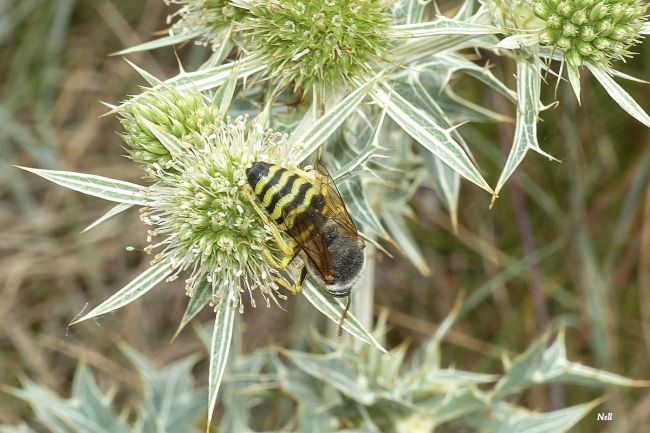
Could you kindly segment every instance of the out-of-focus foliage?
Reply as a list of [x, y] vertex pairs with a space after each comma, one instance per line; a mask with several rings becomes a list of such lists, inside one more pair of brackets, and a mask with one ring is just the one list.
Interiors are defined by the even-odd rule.
[[[101, 392], [87, 365], [83, 363], [79, 364], [75, 372], [70, 398], [59, 397], [40, 385], [29, 380], [24, 381], [21, 388], [5, 390], [30, 404], [38, 421], [50, 431], [58, 433], [124, 433], [133, 432], [142, 433], [167, 432], [187, 433], [200, 431], [193, 427], [206, 405], [206, 390], [195, 386], [191, 371], [197, 359], [194, 355], [175, 362], [158, 371], [148, 360], [132, 349], [124, 347], [124, 353], [137, 368], [141, 383], [142, 394], [139, 403], [129, 412], [120, 412], [115, 405], [115, 388], [105, 392]], [[0, 426], [0, 431], [7, 433], [15, 431], [33, 432], [27, 425], [12, 427]]]
[[[547, 412], [533, 411], [513, 402], [513, 397], [534, 387], [557, 383], [596, 387], [613, 386], [642, 386], [647, 384], [567, 360], [563, 328], [552, 336], [550, 331], [532, 343], [528, 350], [513, 360], [504, 359], [503, 374], [484, 374], [443, 366], [440, 357], [440, 345], [453, 320], [451, 315], [434, 337], [407, 356], [408, 345], [402, 344], [385, 355], [369, 346], [354, 349], [338, 341], [319, 336], [314, 337], [315, 351], [307, 352], [270, 347], [245, 354], [241, 353], [241, 337], [235, 338], [231, 361], [223, 381], [219, 431], [225, 433], [265, 431], [302, 432], [378, 432], [423, 433], [444, 426], [475, 428], [482, 432], [559, 433], [568, 431], [599, 404], [599, 400]], [[63, 399], [55, 396], [42, 387], [30, 381], [9, 392], [30, 403], [39, 422], [56, 432], [85, 433], [161, 432], [178, 433], [195, 432], [196, 421], [205, 408], [205, 390], [192, 385], [191, 370], [197, 359], [193, 356], [176, 362], [157, 372], [147, 360], [131, 349], [125, 349], [126, 354], [138, 369], [143, 391], [141, 402], [129, 411], [137, 415], [131, 423], [127, 412], [120, 415], [112, 405], [114, 392], [100, 393], [86, 365], [82, 364], [77, 368], [70, 399]], [[31, 431], [25, 426], [0, 428], [0, 432]], [[386, 328], [383, 318], [376, 333], [381, 341]], [[261, 417], [262, 413], [274, 413], [270, 420]]]

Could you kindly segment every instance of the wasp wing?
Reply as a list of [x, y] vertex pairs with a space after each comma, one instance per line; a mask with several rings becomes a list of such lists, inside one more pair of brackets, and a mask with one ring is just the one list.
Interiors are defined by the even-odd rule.
[[323, 214], [330, 218], [349, 233], [358, 238], [359, 236], [356, 226], [350, 215], [337, 187], [328, 171], [321, 163], [317, 163], [316, 170], [320, 174], [321, 188], [324, 200]]
[[288, 204], [282, 210], [284, 222], [291, 221], [290, 227], [286, 231], [292, 237], [299, 247], [305, 254], [307, 259], [310, 263], [318, 272], [325, 283], [330, 284], [334, 283], [334, 277], [331, 270], [331, 262], [329, 257], [329, 253], [324, 243], [324, 236], [322, 230], [323, 223], [325, 216], [313, 205], [314, 201], [322, 201], [321, 195], [314, 195], [312, 198], [312, 206], [309, 206], [304, 212], [296, 213], [296, 204]]

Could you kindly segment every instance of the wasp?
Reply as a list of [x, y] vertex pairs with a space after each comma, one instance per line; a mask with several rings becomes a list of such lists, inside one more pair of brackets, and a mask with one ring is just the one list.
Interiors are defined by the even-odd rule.
[[[255, 197], [251, 202], [263, 219], [272, 221], [271, 228], [276, 242], [284, 255], [281, 261], [277, 261], [268, 250], [264, 252], [270, 264], [277, 269], [286, 269], [299, 254], [302, 261], [298, 283], [292, 284], [279, 277], [273, 279], [278, 283], [296, 294], [301, 289], [308, 271], [321, 282], [328, 293], [336, 298], [347, 297], [346, 306], [337, 329], [338, 335], [349, 307], [351, 290], [360, 278], [365, 259], [364, 250], [365, 246], [333, 180], [321, 163], [309, 172], [298, 168], [287, 169], [275, 164], [259, 161], [246, 168], [247, 181]], [[279, 230], [289, 235], [290, 241], [286, 243]]]

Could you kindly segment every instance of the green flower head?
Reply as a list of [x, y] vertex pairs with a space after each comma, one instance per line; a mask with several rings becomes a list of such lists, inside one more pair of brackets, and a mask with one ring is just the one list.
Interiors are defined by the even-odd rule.
[[158, 181], [146, 189], [147, 205], [141, 213], [141, 219], [152, 228], [148, 232], [148, 254], [158, 250], [154, 260], [170, 259], [176, 275], [187, 273], [186, 290], [190, 297], [202, 283], [210, 284], [215, 306], [223, 299], [230, 299], [243, 310], [242, 296], [248, 294], [251, 304], [255, 307], [254, 291], [258, 291], [268, 306], [284, 296], [279, 293], [272, 277], [278, 272], [268, 264], [263, 253], [265, 249], [274, 255], [279, 254], [270, 231], [253, 207], [245, 190], [246, 180], [245, 170], [255, 161], [260, 160], [286, 165], [290, 154], [287, 136], [269, 130], [265, 131], [253, 124], [248, 124], [244, 116], [233, 121], [219, 122], [209, 132], [195, 137], [198, 141], [170, 161], [171, 170], [158, 170]]
[[214, 49], [215, 49], [222, 43], [224, 30], [236, 22], [243, 20], [247, 15], [247, 10], [233, 6], [228, 0], [172, 0], [168, 2], [182, 5], [179, 10], [168, 18], [168, 22], [172, 20], [177, 16], [181, 17], [172, 27], [173, 31], [180, 34], [197, 33], [198, 40]]
[[371, 72], [372, 64], [380, 60], [388, 47], [388, 29], [392, 21], [387, 2], [383, 0], [261, 0], [251, 7], [252, 16], [245, 26], [252, 38], [253, 50], [269, 64], [270, 75], [278, 85], [283, 86], [292, 83], [296, 86], [317, 84], [326, 87], [348, 83], [355, 77], [366, 75]]
[[130, 157], [145, 167], [150, 166], [155, 163], [163, 167], [169, 164], [171, 156], [168, 150], [157, 137], [151, 128], [157, 128], [162, 132], [173, 136], [181, 140], [188, 140], [192, 134], [199, 133], [215, 123], [218, 117], [217, 108], [208, 103], [200, 92], [188, 89], [179, 89], [168, 86], [149, 90], [129, 101], [119, 112], [120, 121], [124, 129], [122, 136], [127, 148]]
[[588, 61], [600, 66], [607, 66], [611, 61], [620, 60], [631, 55], [630, 48], [639, 42], [642, 24], [649, 4], [644, 0], [532, 0], [532, 7], [537, 17], [544, 21], [544, 28], [539, 35], [541, 45], [553, 46], [565, 53], [565, 58], [571, 67], [577, 67]]

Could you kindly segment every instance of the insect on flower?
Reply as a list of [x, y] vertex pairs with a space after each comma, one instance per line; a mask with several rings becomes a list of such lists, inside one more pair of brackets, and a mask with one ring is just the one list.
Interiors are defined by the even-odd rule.
[[[334, 297], [347, 297], [346, 307], [337, 328], [337, 334], [340, 335], [342, 323], [349, 307], [351, 290], [360, 277], [365, 258], [364, 252], [365, 244], [361, 238], [331, 177], [327, 171], [321, 164], [317, 164], [315, 170], [305, 171], [297, 168], [287, 169], [275, 164], [257, 161], [246, 170], [247, 180], [256, 198], [250, 201], [264, 220], [272, 219], [271, 229], [274, 237], [284, 256], [279, 263], [267, 250], [264, 254], [272, 266], [278, 269], [286, 269], [300, 253], [302, 261], [298, 283], [291, 283], [280, 277], [274, 278], [277, 283], [295, 293], [300, 290], [309, 270], [311, 274], [323, 283], [327, 292]], [[279, 230], [283, 231], [290, 236], [291, 242], [285, 242]], [[264, 207], [266, 213], [259, 207], [256, 201]]]

